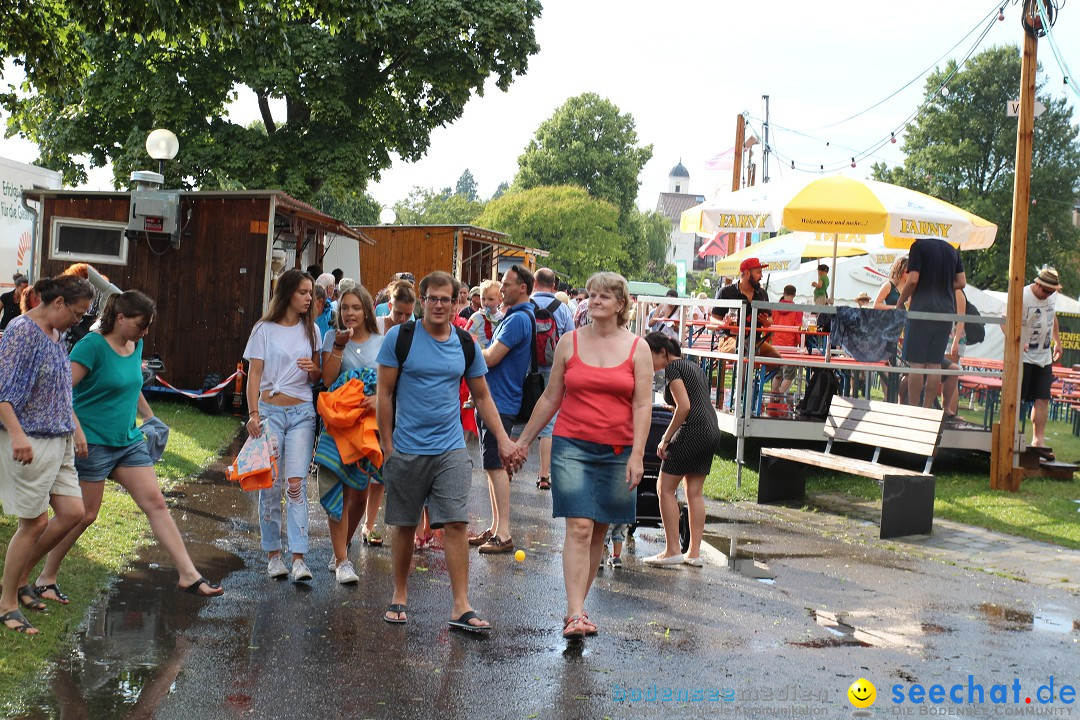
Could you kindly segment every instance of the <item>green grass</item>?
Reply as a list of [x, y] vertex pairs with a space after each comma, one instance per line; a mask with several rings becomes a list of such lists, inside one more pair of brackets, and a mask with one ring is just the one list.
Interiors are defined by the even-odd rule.
[[[26, 699], [42, 691], [47, 680], [50, 662], [70, 644], [72, 635], [84, 618], [87, 609], [120, 571], [131, 561], [140, 547], [152, 541], [147, 520], [128, 495], [109, 481], [97, 521], [80, 539], [62, 566], [60, 584], [72, 601], [67, 607], [50, 603], [48, 614], [24, 612], [42, 633], [32, 638], [0, 629], [0, 715], [7, 716], [26, 712]], [[196, 474], [218, 456], [235, 435], [240, 425], [239, 419], [229, 416], [209, 416], [186, 404], [160, 401], [153, 404], [156, 413], [171, 429], [169, 444], [161, 461], [156, 467], [159, 477], [166, 483]], [[3, 514], [0, 518], [0, 552], [6, 553], [7, 544], [17, 527], [17, 519]], [[37, 576], [32, 571], [31, 582]]]
[[[1080, 506], [1073, 500], [1080, 500], [1080, 483], [1059, 481], [1042, 478], [1026, 479], [1016, 493], [992, 490], [989, 486], [990, 455], [979, 453], [943, 450], [933, 464], [936, 481], [935, 517], [943, 518], [1071, 548], [1080, 548]], [[705, 493], [710, 497], [732, 501], [752, 501], [756, 499], [760, 447], [794, 444], [775, 439], [753, 439], [747, 441], [741, 487], [736, 488], [735, 439], [725, 435], [725, 444], [705, 484]], [[880, 499], [880, 491], [874, 482], [865, 478], [807, 468], [808, 492], [844, 492], [859, 498]], [[1080, 438], [1073, 437], [1070, 423], [1050, 421], [1047, 427], [1047, 442], [1061, 461], [1080, 461]], [[910, 459], [884, 452], [881, 462], [910, 466]], [[981, 412], [961, 411], [972, 421], [981, 422]], [[870, 452], [857, 455], [869, 459]]]

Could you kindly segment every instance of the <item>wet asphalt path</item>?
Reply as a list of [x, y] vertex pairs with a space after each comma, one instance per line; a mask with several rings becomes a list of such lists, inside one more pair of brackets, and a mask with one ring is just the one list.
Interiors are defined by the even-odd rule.
[[[862, 544], [840, 533], [818, 533], [795, 524], [763, 524], [739, 507], [711, 505], [709, 529], [716, 544], [727, 549], [731, 534], [768, 566], [769, 582], [729, 570], [715, 551], [705, 568], [652, 569], [635, 561], [659, 550], [660, 530], [641, 528], [621, 570], [602, 569], [586, 607], [600, 627], [599, 636], [569, 643], [560, 637], [564, 600], [560, 558], [562, 525], [550, 517], [550, 495], [534, 489], [535, 457], [512, 487], [514, 540], [528, 558], [471, 555], [471, 602], [496, 628], [489, 638], [449, 631], [449, 585], [441, 552], [418, 552], [410, 587], [408, 625], [391, 627], [380, 619], [390, 595], [390, 550], [354, 546], [351, 555], [362, 583], [339, 587], [326, 567], [330, 552], [322, 509], [312, 502], [311, 584], [269, 580], [259, 547], [255, 496], [243, 493], [211, 471], [172, 500], [173, 510], [200, 568], [211, 578], [225, 578], [226, 597], [208, 602], [174, 592], [175, 576], [159, 549], [151, 548], [89, 616], [73, 654], [62, 659], [38, 717], [293, 718], [297, 716], [379, 718], [534, 718], [699, 717], [791, 707], [797, 717], [848, 717], [847, 687], [860, 676], [875, 682], [883, 699], [892, 683], [962, 682], [973, 672], [985, 682], [1043, 683], [1051, 675], [1080, 686], [1080, 603], [1075, 596]], [[656, 687], [736, 693], [733, 703], [619, 702], [619, 692]], [[476, 470], [471, 506], [475, 529], [483, 529], [488, 495], [481, 471]], [[894, 709], [879, 701], [876, 714], [886, 716]]]

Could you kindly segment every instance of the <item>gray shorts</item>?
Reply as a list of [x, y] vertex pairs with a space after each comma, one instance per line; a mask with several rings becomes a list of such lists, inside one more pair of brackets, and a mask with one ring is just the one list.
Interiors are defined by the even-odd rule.
[[382, 465], [382, 476], [386, 491], [385, 524], [392, 526], [414, 526], [419, 525], [426, 502], [430, 524], [435, 529], [449, 523], [468, 522], [467, 506], [471, 483], [472, 463], [467, 450], [463, 448], [436, 455], [423, 455], [407, 454], [395, 451]]

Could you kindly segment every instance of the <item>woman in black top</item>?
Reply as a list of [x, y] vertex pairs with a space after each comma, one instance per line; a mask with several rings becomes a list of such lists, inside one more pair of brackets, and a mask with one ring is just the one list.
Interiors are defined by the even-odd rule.
[[[676, 409], [657, 449], [662, 464], [657, 491], [666, 539], [666, 547], [662, 553], [644, 559], [645, 564], [662, 566], [683, 563], [697, 567], [701, 567], [700, 550], [705, 517], [703, 484], [711, 468], [712, 460], [720, 441], [720, 433], [715, 412], [710, 399], [708, 381], [699, 366], [682, 358], [679, 344], [661, 333], [651, 332], [645, 338], [651, 349], [654, 370], [665, 372], [665, 402]], [[678, 527], [679, 513], [676, 489], [685, 477], [691, 540], [685, 559], [681, 552]]]
[[0, 295], [0, 304], [2, 304], [2, 316], [0, 316], [0, 331], [3, 331], [13, 319], [21, 314], [20, 301], [22, 294], [28, 286], [28, 279], [20, 273], [16, 273], [13, 277], [14, 283], [14, 289], [7, 293]]

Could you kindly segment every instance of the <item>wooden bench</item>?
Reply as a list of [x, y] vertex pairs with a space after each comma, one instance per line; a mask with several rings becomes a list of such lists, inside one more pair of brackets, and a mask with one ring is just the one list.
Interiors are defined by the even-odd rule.
[[[883, 490], [883, 500], [880, 518], [880, 538], [932, 533], [935, 479], [930, 473], [932, 462], [942, 434], [943, 411], [862, 399], [833, 396], [824, 431], [828, 444], [825, 451], [787, 448], [763, 448], [760, 454], [758, 504], [803, 498], [805, 494], [805, 465], [876, 479]], [[878, 460], [882, 448], [906, 452], [927, 458], [922, 472], [881, 464]], [[874, 447], [873, 460], [867, 461], [832, 454], [833, 441], [851, 442]]]

